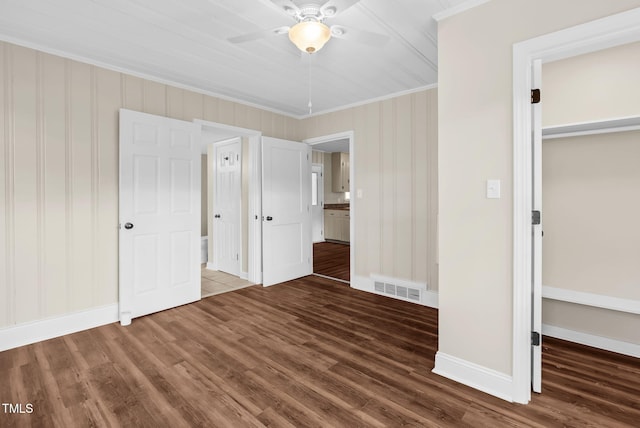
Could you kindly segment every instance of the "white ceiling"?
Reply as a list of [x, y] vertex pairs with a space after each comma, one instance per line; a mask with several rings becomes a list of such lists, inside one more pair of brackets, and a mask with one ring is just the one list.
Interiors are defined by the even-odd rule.
[[[297, 50], [285, 34], [242, 44], [231, 44], [227, 38], [266, 29], [292, 25], [294, 21], [266, 0], [0, 0], [0, 39], [123, 71], [255, 105], [298, 117], [307, 115], [310, 95], [314, 113], [330, 110], [401, 92], [414, 90], [437, 82], [437, 27], [432, 15], [460, 4], [466, 0], [364, 0], [325, 22], [388, 35], [390, 40], [384, 45], [374, 47], [332, 37], [323, 49], [310, 56]], [[315, 0], [293, 0], [297, 4], [313, 3]]]

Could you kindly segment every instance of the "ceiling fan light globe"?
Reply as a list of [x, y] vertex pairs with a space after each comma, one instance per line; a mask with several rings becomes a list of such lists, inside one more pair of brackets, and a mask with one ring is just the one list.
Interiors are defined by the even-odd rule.
[[331, 36], [331, 31], [325, 24], [315, 21], [303, 21], [293, 26], [289, 31], [289, 38], [302, 52], [312, 53], [321, 49]]

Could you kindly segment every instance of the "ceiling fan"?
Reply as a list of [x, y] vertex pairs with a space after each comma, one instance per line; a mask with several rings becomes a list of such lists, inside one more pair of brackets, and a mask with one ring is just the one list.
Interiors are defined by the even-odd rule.
[[361, 0], [331, 0], [323, 2], [315, 2], [311, 0], [301, 0], [295, 3], [291, 0], [268, 0], [280, 10], [298, 22], [294, 25], [278, 27], [273, 29], [263, 30], [226, 39], [233, 43], [241, 43], [275, 35], [288, 34], [290, 40], [302, 51], [310, 54], [319, 51], [331, 37], [353, 41], [374, 46], [378, 46], [389, 40], [388, 36], [350, 28], [338, 25], [327, 26], [324, 21], [335, 17], [360, 1]]

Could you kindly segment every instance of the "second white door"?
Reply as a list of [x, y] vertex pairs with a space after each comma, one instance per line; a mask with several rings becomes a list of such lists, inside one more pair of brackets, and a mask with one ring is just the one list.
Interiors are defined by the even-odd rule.
[[226, 272], [236, 276], [240, 276], [241, 226], [241, 179], [242, 175], [241, 164], [241, 142], [240, 137], [230, 140], [214, 144], [214, 175], [213, 216], [214, 264], [218, 270]]
[[312, 274], [311, 204], [311, 173], [310, 146], [302, 143], [271, 138], [263, 137], [262, 151], [263, 155], [263, 285], [267, 286]]

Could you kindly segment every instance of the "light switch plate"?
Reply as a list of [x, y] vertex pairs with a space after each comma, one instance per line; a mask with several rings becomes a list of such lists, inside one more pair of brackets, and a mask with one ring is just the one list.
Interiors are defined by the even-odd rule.
[[487, 198], [496, 199], [501, 197], [501, 184], [500, 180], [494, 179], [487, 180], [486, 196]]
[[363, 198], [363, 189], [357, 189], [357, 198], [359, 199]]

